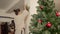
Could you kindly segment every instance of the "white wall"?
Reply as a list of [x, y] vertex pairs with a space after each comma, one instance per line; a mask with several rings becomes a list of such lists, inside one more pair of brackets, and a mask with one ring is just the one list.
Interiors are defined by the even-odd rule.
[[31, 15], [35, 13], [36, 13], [36, 6], [38, 5], [37, 2], [39, 0], [30, 0], [30, 13]]
[[54, 0], [55, 4], [57, 10], [60, 11], [60, 0]]

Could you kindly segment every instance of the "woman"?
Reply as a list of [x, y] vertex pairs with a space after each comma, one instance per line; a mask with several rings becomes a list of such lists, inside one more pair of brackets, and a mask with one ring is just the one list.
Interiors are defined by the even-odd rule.
[[16, 29], [15, 34], [26, 34], [25, 30], [26, 31], [25, 27], [26, 28], [27, 27], [28, 29], [27, 23], [26, 23], [29, 13], [25, 8], [24, 10], [20, 11], [16, 17], [15, 18], [15, 24], [16, 28], [14, 29]]

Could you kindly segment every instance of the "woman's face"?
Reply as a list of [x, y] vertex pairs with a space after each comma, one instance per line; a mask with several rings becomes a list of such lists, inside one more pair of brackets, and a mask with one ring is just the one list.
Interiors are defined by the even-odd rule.
[[20, 11], [20, 9], [15, 9], [14, 11], [16, 15], [18, 15]]

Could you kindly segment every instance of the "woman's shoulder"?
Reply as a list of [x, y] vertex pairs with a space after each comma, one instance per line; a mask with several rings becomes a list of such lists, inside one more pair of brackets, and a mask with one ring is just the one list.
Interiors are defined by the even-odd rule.
[[30, 13], [26, 10], [23, 10], [23, 15], [28, 15]]
[[30, 14], [29, 13], [27, 10], [23, 10], [15, 17], [20, 17], [18, 16], [24, 17]]

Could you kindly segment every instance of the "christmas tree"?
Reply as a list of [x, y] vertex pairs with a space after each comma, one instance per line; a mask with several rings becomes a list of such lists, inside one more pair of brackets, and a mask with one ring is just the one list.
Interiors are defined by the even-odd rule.
[[38, 2], [36, 2], [40, 5], [38, 6], [37, 7], [37, 14], [33, 14], [32, 17], [31, 21], [30, 30], [31, 34], [60, 34], [60, 12], [55, 9], [55, 5], [54, 0], [38, 0]]

